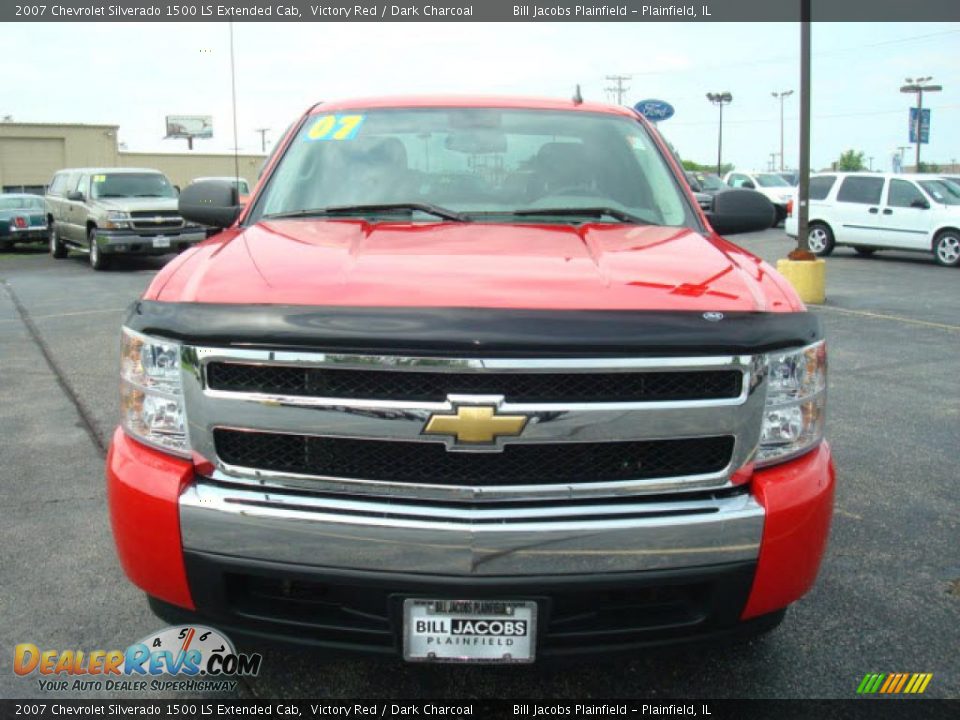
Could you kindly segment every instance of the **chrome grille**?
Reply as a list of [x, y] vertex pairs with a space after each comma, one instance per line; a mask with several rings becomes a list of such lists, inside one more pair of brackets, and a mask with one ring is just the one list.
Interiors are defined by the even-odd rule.
[[[212, 480], [286, 490], [400, 498], [405, 501], [502, 502], [529, 499], [541, 500], [661, 494], [731, 487], [733, 473], [751, 458], [758, 440], [765, 393], [763, 356], [556, 359], [423, 358], [184, 346], [184, 384], [192, 447], [211, 464], [207, 473]], [[432, 415], [456, 413], [465, 405], [492, 406], [497, 414], [525, 415], [527, 422], [519, 436], [498, 437], [487, 445], [469, 448], [423, 432]]]
[[214, 432], [217, 455], [229, 464], [275, 471], [379, 481], [452, 485], [465, 483], [491, 486], [629, 480], [691, 475], [721, 471], [730, 461], [734, 442], [730, 436], [650, 441], [514, 444], [505, 447], [503, 453], [480, 453], [448, 452], [440, 443], [314, 437], [305, 435], [249, 432], [217, 428]]
[[676, 372], [562, 373], [443, 373], [414, 371], [396, 372], [215, 362], [207, 365], [207, 381], [210, 388], [225, 391], [286, 394], [300, 396], [442, 402], [449, 394], [502, 395], [507, 401], [532, 403], [581, 402], [608, 402], [725, 399], [739, 397], [743, 374], [736, 370], [711, 370]]
[[132, 211], [130, 214], [133, 228], [147, 230], [155, 230], [179, 228], [183, 227], [183, 220], [178, 211]]

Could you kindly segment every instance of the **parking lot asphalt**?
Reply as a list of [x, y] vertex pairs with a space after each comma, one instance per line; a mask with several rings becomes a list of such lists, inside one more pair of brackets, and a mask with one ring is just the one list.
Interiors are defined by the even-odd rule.
[[[322, 655], [310, 650], [265, 648], [261, 676], [241, 682], [232, 697], [570, 698], [851, 697], [866, 672], [932, 672], [926, 698], [960, 697], [960, 512], [957, 469], [960, 449], [960, 270], [937, 267], [928, 256], [883, 252], [868, 260], [841, 248], [828, 261], [827, 304], [813, 308], [824, 319], [830, 351], [828, 431], [838, 469], [836, 512], [828, 551], [816, 588], [792, 608], [778, 631], [754, 640], [648, 652], [614, 659], [601, 658], [557, 666], [510, 667], [408, 666], [396, 661]], [[11, 672], [14, 645], [30, 641], [45, 649], [121, 649], [165, 625], [149, 613], [143, 596], [124, 578], [113, 549], [105, 502], [102, 455], [117, 418], [119, 330], [125, 307], [137, 297], [166, 259], [146, 259], [118, 270], [94, 274], [80, 255], [56, 262], [41, 249], [0, 254], [0, 550], [0, 697], [66, 697], [80, 693], [44, 693], [35, 678], [19, 678]], [[732, 238], [769, 261], [785, 255], [792, 245], [780, 229]], [[96, 692], [82, 697], [124, 697]]]

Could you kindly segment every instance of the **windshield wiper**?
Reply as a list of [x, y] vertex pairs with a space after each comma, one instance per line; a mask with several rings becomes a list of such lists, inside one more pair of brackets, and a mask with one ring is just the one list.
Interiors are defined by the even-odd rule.
[[278, 219], [304, 217], [315, 217], [349, 215], [360, 215], [371, 213], [398, 211], [417, 211], [432, 215], [447, 220], [458, 222], [466, 222], [470, 220], [465, 216], [452, 210], [428, 203], [411, 202], [406, 203], [371, 204], [365, 205], [339, 206], [269, 214], [263, 216], [263, 219]]
[[564, 208], [545, 208], [512, 210], [509, 214], [522, 217], [529, 216], [568, 216], [609, 217], [624, 223], [643, 225], [653, 224], [628, 212], [610, 207], [566, 207]]

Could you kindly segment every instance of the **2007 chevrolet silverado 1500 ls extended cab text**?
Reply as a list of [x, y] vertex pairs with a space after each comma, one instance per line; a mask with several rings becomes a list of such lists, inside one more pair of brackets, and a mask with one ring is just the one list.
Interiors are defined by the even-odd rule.
[[492, 98], [409, 98], [323, 103], [293, 124], [244, 208], [231, 183], [203, 182], [184, 188], [179, 205], [184, 218], [226, 229], [168, 264], [132, 308], [122, 331], [122, 419], [106, 464], [112, 524], [122, 566], [163, 618], [197, 617], [226, 631], [433, 661], [529, 662], [536, 658], [629, 648], [771, 628], [814, 583], [831, 522], [835, 473], [824, 439], [826, 354], [819, 322], [773, 268], [718, 235], [771, 226], [773, 207], [756, 192], [718, 192], [709, 213], [702, 213], [657, 131], [630, 109], [583, 102]]

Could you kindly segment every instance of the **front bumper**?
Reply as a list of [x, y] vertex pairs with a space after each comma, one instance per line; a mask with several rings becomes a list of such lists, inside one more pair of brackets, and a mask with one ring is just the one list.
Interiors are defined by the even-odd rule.
[[133, 229], [120, 229], [114, 230], [96, 229], [95, 238], [101, 253], [113, 255], [163, 255], [182, 251], [207, 238], [203, 227], [186, 229], [176, 229], [166, 232], [160, 230], [140, 231]]
[[[518, 522], [487, 526], [474, 515], [457, 522], [392, 517], [387, 511], [378, 522], [348, 506], [350, 501], [309, 497], [300, 508], [245, 490], [222, 488], [198, 478], [191, 462], [175, 459], [133, 441], [117, 429], [108, 457], [107, 472], [111, 517], [120, 560], [130, 579], [169, 612], [173, 606], [196, 612], [225, 629], [327, 646], [395, 653], [399, 646], [398, 601], [407, 596], [536, 599], [542, 608], [541, 656], [696, 638], [732, 630], [744, 620], [771, 616], [802, 596], [814, 582], [826, 544], [832, 512], [834, 473], [829, 446], [825, 443], [797, 460], [755, 472], [745, 489], [719, 494], [676, 497], [638, 503], [631, 497], [627, 511], [602, 507], [598, 519], [564, 524], [561, 518], [522, 517]], [[711, 509], [693, 512], [693, 503]]]

